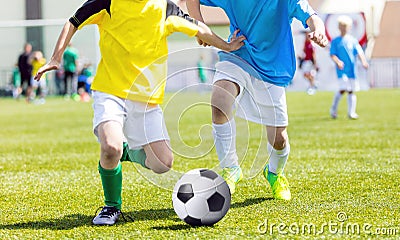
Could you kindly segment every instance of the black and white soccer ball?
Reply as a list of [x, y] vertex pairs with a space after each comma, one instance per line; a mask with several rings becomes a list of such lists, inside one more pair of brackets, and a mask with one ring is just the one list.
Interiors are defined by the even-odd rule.
[[222, 177], [213, 171], [208, 169], [194, 169], [184, 174], [176, 183], [172, 195], [172, 200], [174, 209], [178, 217], [190, 225], [195, 226], [200, 226], [204, 225], [209, 226], [215, 224], [224, 217], [230, 208], [231, 198], [231, 194], [228, 185]]

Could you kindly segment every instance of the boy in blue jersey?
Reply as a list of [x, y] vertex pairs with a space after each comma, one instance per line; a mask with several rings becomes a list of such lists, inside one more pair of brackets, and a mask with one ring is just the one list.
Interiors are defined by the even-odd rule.
[[325, 35], [325, 28], [323, 22], [315, 13], [306, 0], [249, 0], [187, 0], [189, 14], [196, 19], [203, 22], [199, 4], [223, 8], [230, 21], [231, 41], [242, 34], [246, 36], [244, 47], [230, 53], [224, 52], [219, 52], [220, 60], [216, 65], [211, 102], [212, 108], [213, 133], [217, 153], [224, 178], [228, 184], [232, 193], [234, 193], [236, 185], [243, 177], [236, 152], [235, 140], [236, 136], [235, 121], [233, 117], [234, 102], [238, 104], [236, 115], [243, 118], [266, 126], [268, 140], [269, 162], [264, 168], [264, 175], [271, 187], [275, 199], [291, 200], [291, 195], [287, 180], [283, 173], [290, 149], [287, 132], [288, 119], [285, 92], [285, 88], [292, 79], [296, 68], [296, 64], [291, 27], [292, 18], [296, 18], [301, 21], [305, 28], [309, 27], [311, 31], [309, 35], [311, 40], [323, 47], [327, 46], [328, 41]]
[[352, 25], [352, 19], [347, 16], [340, 16], [338, 19], [338, 25], [341, 35], [332, 40], [330, 52], [331, 58], [335, 62], [338, 80], [339, 82], [339, 91], [335, 94], [332, 105], [330, 110], [330, 114], [333, 119], [337, 119], [337, 111], [339, 102], [343, 94], [346, 92], [348, 93], [348, 117], [351, 119], [357, 119], [358, 115], [356, 112], [356, 98], [355, 91], [359, 91], [359, 85], [356, 76], [356, 58], [359, 57], [364, 68], [368, 68], [368, 63], [361, 47], [356, 39], [350, 35], [348, 33]]

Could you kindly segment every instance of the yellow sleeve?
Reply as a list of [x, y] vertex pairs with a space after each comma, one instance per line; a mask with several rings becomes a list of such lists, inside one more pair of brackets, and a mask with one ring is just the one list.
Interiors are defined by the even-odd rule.
[[195, 36], [198, 33], [199, 29], [198, 25], [184, 18], [178, 16], [172, 15], [167, 18], [166, 23], [166, 32], [167, 36], [173, 33], [174, 32], [181, 32], [191, 37]]
[[110, 10], [111, 0], [88, 0], [81, 6], [69, 20], [76, 28], [81, 29], [83, 26], [91, 24], [101, 24], [102, 19], [106, 14], [110, 15]]

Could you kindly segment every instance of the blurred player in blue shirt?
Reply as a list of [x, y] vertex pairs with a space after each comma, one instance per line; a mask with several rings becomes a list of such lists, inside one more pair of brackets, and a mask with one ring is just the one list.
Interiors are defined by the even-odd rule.
[[341, 35], [332, 40], [330, 52], [331, 57], [336, 65], [336, 69], [339, 85], [339, 91], [335, 94], [330, 111], [330, 114], [333, 119], [337, 119], [337, 111], [339, 102], [342, 96], [346, 92], [348, 92], [348, 117], [351, 119], [357, 119], [358, 115], [356, 112], [356, 98], [355, 91], [359, 91], [359, 84], [356, 75], [356, 63], [357, 57], [359, 57], [364, 68], [368, 68], [368, 64], [363, 51], [357, 40], [352, 36], [348, 34], [349, 31], [352, 25], [352, 18], [343, 15], [338, 18], [338, 25]]

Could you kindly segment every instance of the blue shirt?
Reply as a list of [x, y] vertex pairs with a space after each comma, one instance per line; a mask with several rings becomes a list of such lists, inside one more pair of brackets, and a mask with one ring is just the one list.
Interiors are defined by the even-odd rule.
[[340, 70], [336, 65], [336, 69], [338, 78], [342, 78], [344, 74], [349, 78], [356, 78], [356, 62], [358, 54], [363, 51], [357, 40], [353, 37], [349, 35], [345, 35], [344, 37], [340, 36], [332, 40], [331, 45], [330, 51], [330, 55], [334, 55], [338, 57], [344, 64], [344, 69]]
[[267, 82], [280, 86], [287, 86], [292, 79], [296, 69], [296, 64], [291, 27], [292, 18], [298, 19], [307, 28], [306, 20], [315, 13], [306, 0], [205, 0], [199, 0], [202, 5], [219, 7], [223, 9], [227, 15], [230, 21], [230, 29], [231, 35], [237, 28], [247, 38], [243, 47], [231, 54], [224, 52], [220, 52], [220, 61], [229, 61], [239, 65], [252, 75]]

